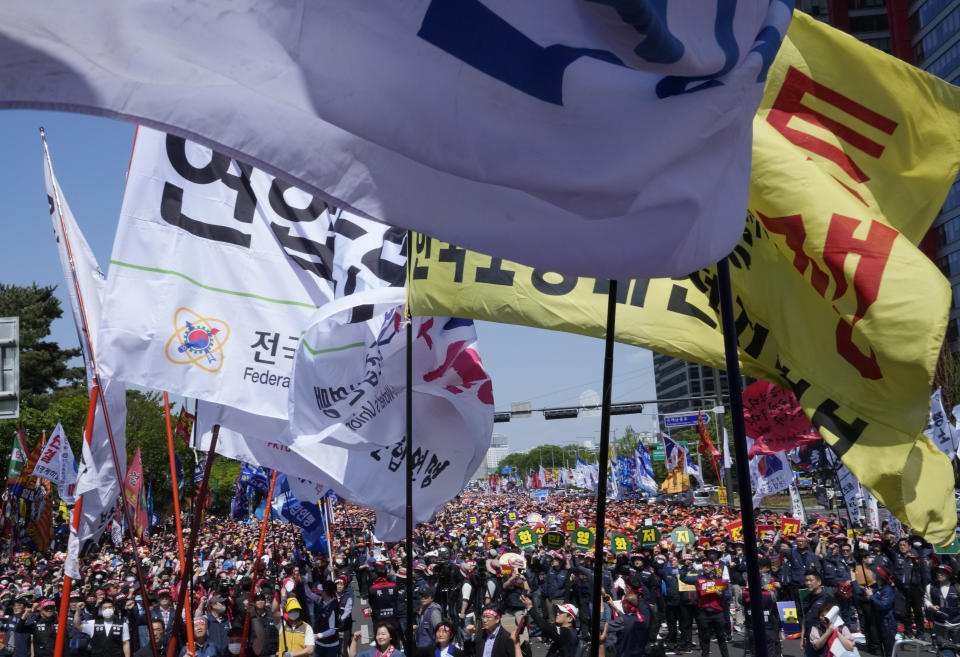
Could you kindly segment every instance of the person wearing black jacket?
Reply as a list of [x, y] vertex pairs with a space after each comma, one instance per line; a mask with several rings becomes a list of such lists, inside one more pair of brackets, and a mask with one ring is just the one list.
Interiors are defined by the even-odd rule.
[[530, 616], [540, 629], [544, 638], [551, 641], [545, 657], [574, 657], [577, 651], [579, 639], [574, 628], [578, 615], [578, 610], [574, 605], [567, 603], [557, 605], [554, 611], [555, 624], [547, 622], [528, 597], [523, 596], [522, 601], [527, 608]]
[[547, 605], [547, 619], [551, 624], [555, 621], [554, 614], [557, 605], [565, 603], [569, 598], [571, 584], [570, 573], [566, 566], [566, 556], [555, 552], [550, 555], [552, 561], [551, 566], [547, 573], [547, 579], [543, 589], [543, 596]]
[[921, 635], [924, 631], [923, 600], [923, 592], [928, 580], [918, 555], [913, 550], [907, 538], [901, 538], [897, 545], [897, 551], [893, 558], [893, 573], [895, 578], [897, 591], [902, 597], [904, 601], [904, 609], [901, 620], [907, 637], [911, 638], [915, 635]]
[[25, 615], [18, 624], [16, 631], [32, 638], [32, 649], [31, 654], [35, 657], [53, 657], [54, 653], [58, 628], [57, 610], [55, 602], [51, 599], [44, 599], [39, 604], [39, 614]]
[[[623, 596], [620, 602], [622, 613], [610, 622], [607, 627], [608, 634], [612, 632], [616, 637], [614, 648], [617, 657], [643, 657], [652, 634], [656, 622], [652, 611], [646, 601], [644, 594], [644, 588], [638, 575], [633, 575], [627, 579]], [[616, 605], [608, 595], [604, 602], [610, 606]]]

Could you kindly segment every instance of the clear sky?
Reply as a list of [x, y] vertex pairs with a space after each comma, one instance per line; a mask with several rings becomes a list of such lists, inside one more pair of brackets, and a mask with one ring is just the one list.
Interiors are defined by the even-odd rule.
[[[66, 113], [27, 111], [4, 111], [0, 113], [0, 150], [3, 160], [0, 184], [3, 239], [0, 260], [0, 282], [25, 285], [33, 282], [56, 285], [65, 313], [53, 326], [53, 338], [68, 348], [78, 344], [64, 289], [45, 199], [42, 148], [38, 127], [45, 126], [55, 172], [72, 211], [105, 272], [108, 263], [121, 205], [124, 182], [134, 136], [134, 124]], [[497, 410], [509, 410], [511, 402], [530, 401], [534, 408], [577, 405], [584, 392], [602, 393], [603, 340], [530, 328], [478, 322], [481, 355], [492, 376]], [[508, 436], [512, 452], [540, 444], [599, 441], [599, 417], [546, 421], [539, 413], [529, 419], [495, 424], [495, 431]], [[650, 400], [655, 398], [651, 352], [619, 344], [615, 351], [613, 401], [618, 402]], [[628, 424], [638, 431], [655, 430], [656, 406], [650, 404], [641, 415], [613, 416], [611, 425], [618, 436]]]

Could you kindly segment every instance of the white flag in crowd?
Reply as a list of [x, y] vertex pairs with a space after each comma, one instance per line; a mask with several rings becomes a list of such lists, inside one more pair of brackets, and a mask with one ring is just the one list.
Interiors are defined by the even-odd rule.
[[[46, 158], [44, 170], [47, 198], [60, 260], [86, 367], [88, 386], [92, 392], [95, 367], [103, 350], [98, 339], [98, 328], [104, 291], [103, 273], [73, 216], [56, 180], [50, 159]], [[90, 444], [84, 439], [81, 464], [77, 475], [75, 495], [85, 495], [83, 510], [78, 533], [71, 528], [65, 572], [72, 577], [79, 577], [77, 557], [83, 544], [99, 539], [109, 521], [113, 504], [121, 493], [102, 406], [98, 400]], [[125, 426], [126, 422], [126, 391], [122, 382], [112, 380], [101, 371], [100, 377], [121, 472], [126, 472]], [[89, 352], [87, 330], [95, 353]]]
[[[7, 0], [0, 7], [0, 107], [28, 107], [87, 112], [151, 124], [203, 142], [361, 212], [469, 248], [543, 268], [606, 278], [684, 275], [722, 259], [740, 239], [746, 210], [751, 157], [752, 121], [760, 101], [766, 74], [789, 24], [792, 4], [767, 0], [639, 0], [625, 9], [618, 3], [575, 0], [413, 0], [405, 3], [259, 0], [211, 0], [207, 2], [137, 3]], [[223, 236], [246, 231], [235, 222], [210, 232]], [[232, 167], [229, 178], [243, 197], [249, 192]], [[198, 181], [226, 173], [211, 165]]]
[[318, 306], [368, 286], [404, 285], [405, 257], [401, 255], [405, 232], [359, 217], [349, 216], [257, 169], [177, 137], [142, 128], [138, 132], [113, 253], [100, 334], [102, 369], [112, 378], [243, 409], [252, 413], [285, 419], [292, 363], [301, 331]]
[[931, 397], [930, 419], [924, 432], [939, 449], [946, 454], [948, 458], [953, 459], [957, 452], [960, 433], [947, 416], [943, 406], [941, 389], [939, 387]]
[[[774, 454], [757, 456], [750, 458], [750, 471], [751, 487], [753, 491], [753, 505], [756, 507], [764, 497], [787, 489], [793, 481], [793, 473], [785, 451]], [[753, 440], [747, 437], [748, 449], [752, 446]]]
[[[296, 435], [314, 435], [322, 442], [364, 449], [389, 446], [401, 440], [405, 431], [406, 331], [402, 304], [363, 324], [349, 322], [352, 305], [379, 301], [388, 290], [377, 290], [354, 295], [320, 309], [304, 331], [296, 357], [290, 400], [290, 430]], [[489, 445], [493, 422], [493, 387], [478, 353], [476, 334], [473, 321], [438, 317], [414, 317], [413, 322], [413, 343], [412, 366], [415, 450], [436, 443], [432, 454], [440, 454], [439, 463], [446, 461], [440, 444], [453, 435], [463, 449], [460, 456], [470, 456], [457, 467], [472, 463], [474, 470], [467, 469], [467, 476], [472, 474]]]
[[799, 520], [803, 526], [806, 524], [806, 515], [799, 489], [795, 473], [790, 484], [789, 489], [791, 504], [792, 517]]
[[44, 446], [31, 474], [35, 476], [46, 480], [57, 486], [59, 497], [67, 504], [73, 504], [75, 500], [78, 471], [78, 467], [69, 442], [61, 424], [58, 423]]

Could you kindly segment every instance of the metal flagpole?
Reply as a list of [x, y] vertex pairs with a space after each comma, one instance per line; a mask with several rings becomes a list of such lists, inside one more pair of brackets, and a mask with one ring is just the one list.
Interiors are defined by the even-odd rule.
[[596, 530], [596, 541], [594, 545], [594, 567], [593, 578], [590, 657], [598, 657], [600, 647], [601, 599], [603, 564], [603, 546], [605, 534], [605, 522], [610, 423], [610, 411], [612, 400], [612, 386], [615, 320], [617, 297], [617, 280], [609, 280], [607, 318], [604, 358], [600, 437], [600, 447], [598, 455], [598, 463], [599, 473]]
[[762, 598], [762, 588], [759, 569], [756, 528], [749, 475], [749, 460], [747, 449], [736, 330], [728, 260], [724, 258], [717, 265], [721, 314], [725, 351], [729, 394], [736, 461], [736, 467], [742, 524], [742, 533], [747, 564], [748, 587], [750, 599], [754, 652], [754, 657], [768, 657]]
[[404, 650], [411, 655], [414, 649], [413, 568], [413, 529], [414, 525], [413, 504], [413, 451], [412, 447], [413, 431], [413, 400], [412, 396], [413, 378], [412, 374], [413, 328], [413, 319], [407, 311], [406, 344], [406, 434], [405, 473], [406, 525], [405, 559], [406, 569], [406, 615], [407, 625]]
[[[43, 126], [40, 131], [47, 166], [53, 183], [54, 199], [65, 247], [70, 265], [71, 274], [81, 316], [82, 327], [79, 327], [87, 344], [91, 361], [90, 366], [94, 381], [94, 390], [97, 394], [102, 411], [109, 441], [123, 514], [132, 544], [136, 547], [137, 539], [124, 496], [124, 486], [123, 475], [120, 471], [118, 455], [102, 384], [99, 376], [82, 294], [76, 272], [76, 267], [69, 238], [65, 227], [62, 205], [53, 171]], [[139, 555], [134, 558], [140, 590], [144, 603], [148, 600], [146, 586]], [[159, 657], [157, 645], [152, 632], [148, 632], [149, 639], [154, 657]]]

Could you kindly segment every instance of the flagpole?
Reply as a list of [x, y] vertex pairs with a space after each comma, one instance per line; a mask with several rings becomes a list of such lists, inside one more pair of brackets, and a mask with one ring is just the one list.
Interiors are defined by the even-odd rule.
[[[185, 571], [185, 555], [182, 531], [177, 477], [176, 473], [174, 448], [172, 434], [171, 419], [168, 392], [163, 391], [166, 428], [168, 441], [168, 452], [175, 517], [175, 524], [178, 554], [181, 576]], [[193, 625], [191, 612], [190, 599], [186, 596], [185, 601], [187, 645], [190, 652], [194, 652], [194, 646]]]
[[[81, 290], [77, 276], [75, 263], [63, 216], [62, 204], [53, 171], [43, 126], [40, 131], [45, 157], [45, 162], [49, 170], [53, 188], [55, 204], [60, 222], [61, 232], [69, 262], [82, 323], [81, 332], [86, 342], [91, 361], [89, 365], [93, 376], [94, 387], [102, 409], [104, 421], [110, 446], [118, 488], [118, 493], [122, 502], [121, 506], [131, 541], [135, 547], [138, 543], [124, 498], [124, 480], [120, 472], [119, 461], [102, 384], [99, 375]], [[148, 598], [142, 567], [139, 556], [134, 559], [142, 598], [145, 604]], [[160, 657], [152, 631], [148, 632], [149, 639], [154, 657]]]
[[615, 322], [617, 298], [617, 280], [609, 280], [603, 375], [603, 382], [600, 435], [600, 444], [598, 456], [599, 467], [597, 493], [596, 541], [594, 545], [594, 563], [592, 601], [590, 657], [599, 657], [600, 644], [602, 575], [604, 562], [603, 549], [605, 534], [608, 459], [609, 455], [610, 412], [612, 401], [612, 386]]
[[191, 534], [185, 558], [186, 565], [178, 593], [178, 598], [167, 656], [177, 655], [176, 647], [180, 624], [189, 582], [192, 580], [193, 558], [199, 532], [200, 520], [203, 509], [212, 464], [215, 457], [215, 451], [220, 429], [220, 424], [214, 424], [209, 449], [204, 465], [203, 476], [200, 488], [195, 497], [194, 512], [191, 524]]
[[[252, 580], [244, 620], [241, 638], [241, 645], [245, 651], [247, 644], [250, 624], [251, 610], [253, 606], [253, 600], [254, 590], [259, 572], [266, 532], [269, 520], [271, 505], [278, 471], [274, 469], [271, 477], [259, 539], [256, 554], [252, 575]], [[190, 651], [193, 652], [192, 646]]]
[[[57, 627], [63, 631], [58, 631], [56, 636], [54, 657], [62, 657], [66, 632], [66, 628], [72, 579], [64, 567], [63, 581]], [[89, 446], [93, 429], [97, 400], [96, 390], [91, 390], [84, 436], [85, 443]], [[83, 496], [79, 495], [75, 501], [72, 513], [71, 524], [72, 533], [76, 534], [79, 540], [79, 526], [83, 505]]]
[[[406, 612], [407, 626], [405, 640], [405, 651], [412, 654], [414, 645], [413, 572], [413, 529], [414, 525], [413, 504], [413, 451], [412, 447], [413, 431], [413, 401], [412, 394], [413, 380], [412, 371], [413, 361], [412, 357], [413, 347], [413, 318], [409, 313], [409, 306], [407, 309], [408, 321], [406, 329], [406, 389], [405, 400], [406, 410], [405, 483], [406, 519], [405, 561], [407, 574], [406, 581]], [[410, 260], [410, 235], [408, 231], [408, 264]]]
[[768, 657], [757, 544], [756, 528], [749, 475], [749, 460], [747, 449], [737, 339], [728, 259], [724, 258], [717, 263], [717, 271], [729, 394], [736, 461], [736, 466], [745, 553], [747, 564], [748, 587], [750, 598], [754, 653], [755, 657]]

